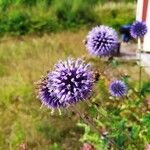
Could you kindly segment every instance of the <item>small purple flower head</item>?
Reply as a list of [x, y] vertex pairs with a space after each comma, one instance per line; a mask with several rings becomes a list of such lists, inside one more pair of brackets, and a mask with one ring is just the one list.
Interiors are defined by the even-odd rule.
[[115, 51], [118, 47], [118, 37], [117, 32], [113, 29], [109, 27], [102, 25], [100, 26], [98, 26], [94, 28], [88, 33], [87, 38], [86, 47], [90, 53], [91, 54], [97, 56], [108, 56], [114, 53]]
[[147, 32], [148, 28], [147, 30], [147, 26], [145, 22], [139, 21], [135, 21], [132, 25], [130, 31], [131, 36], [134, 38], [138, 38], [139, 37], [140, 38], [144, 36]]
[[93, 77], [93, 73], [89, 64], [86, 64], [83, 60], [79, 59], [75, 60], [71, 58], [69, 58], [65, 61], [59, 61], [55, 66], [55, 70], [49, 73], [48, 76], [48, 87], [50, 91], [52, 89], [55, 94], [59, 100], [60, 103], [64, 103], [66, 106], [77, 102], [81, 100], [83, 100], [87, 98], [92, 89], [92, 86], [94, 81]]
[[109, 87], [109, 90], [112, 96], [116, 97], [120, 97], [125, 95], [127, 92], [127, 88], [124, 82], [119, 80], [116, 80], [112, 82]]
[[48, 77], [46, 76], [47, 77], [43, 77], [40, 82], [38, 88], [38, 98], [41, 100], [42, 104], [43, 104], [50, 108], [55, 108], [64, 107], [65, 105], [64, 103], [60, 103], [57, 97], [52, 90], [51, 92], [50, 92], [47, 85], [48, 83]]

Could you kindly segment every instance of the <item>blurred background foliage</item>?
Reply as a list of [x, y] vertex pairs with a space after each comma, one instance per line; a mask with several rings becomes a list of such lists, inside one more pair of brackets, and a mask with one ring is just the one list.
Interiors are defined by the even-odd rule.
[[2, 35], [7, 34], [16, 35], [20, 35], [32, 33], [54, 32], [69, 29], [76, 29], [84, 25], [88, 27], [95, 24], [106, 24], [116, 28], [123, 24], [130, 23], [134, 20], [135, 16], [135, 0], [122, 0], [121, 2], [118, 0], [0, 0], [0, 34]]

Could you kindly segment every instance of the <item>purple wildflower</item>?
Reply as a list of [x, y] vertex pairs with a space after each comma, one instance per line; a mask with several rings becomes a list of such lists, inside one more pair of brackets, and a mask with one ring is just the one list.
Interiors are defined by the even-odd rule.
[[118, 37], [117, 32], [113, 29], [109, 27], [102, 25], [100, 26], [98, 26], [94, 28], [88, 33], [87, 38], [86, 47], [90, 53], [91, 54], [97, 56], [108, 56], [114, 53], [115, 51], [118, 47]]
[[140, 37], [140, 38], [144, 36], [147, 32], [147, 30], [148, 30], [145, 22], [139, 21], [135, 21], [132, 25], [130, 31], [131, 36], [134, 38], [136, 38]]
[[65, 107], [65, 103], [60, 103], [57, 97], [52, 90], [51, 92], [50, 92], [47, 85], [48, 83], [48, 78], [47, 76], [43, 78], [42, 78], [39, 84], [38, 91], [38, 98], [41, 100], [42, 104], [43, 104], [50, 108], [54, 108]]
[[112, 82], [109, 87], [109, 90], [112, 96], [116, 97], [120, 97], [125, 95], [127, 91], [127, 88], [124, 82], [119, 80], [116, 80]]
[[63, 104], [63, 106], [66, 105], [64, 106], [70, 105], [79, 101], [87, 98], [92, 89], [93, 81], [93, 73], [89, 64], [86, 64], [83, 60], [79, 59], [75, 60], [71, 58], [69, 58], [65, 61], [59, 61], [55, 66], [55, 70], [49, 73], [48, 76], [48, 81], [47, 88], [50, 90], [47, 92], [51, 93], [52, 92], [55, 96], [56, 94], [59, 102], [59, 104]]

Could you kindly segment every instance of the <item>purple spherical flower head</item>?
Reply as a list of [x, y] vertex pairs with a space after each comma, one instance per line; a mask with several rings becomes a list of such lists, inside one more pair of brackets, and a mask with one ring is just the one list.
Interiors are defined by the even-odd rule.
[[77, 102], [81, 100], [83, 100], [87, 98], [92, 89], [93, 81], [93, 73], [89, 64], [86, 64], [83, 60], [79, 59], [75, 60], [71, 58], [69, 58], [65, 61], [59, 61], [55, 66], [55, 71], [50, 72], [48, 75], [48, 87], [51, 91], [52, 88], [55, 94], [56, 94], [58, 98], [60, 103], [64, 103], [66, 106]]
[[133, 38], [138, 38], [139, 37], [140, 38], [144, 36], [147, 32], [147, 30], [148, 30], [145, 22], [139, 21], [137, 21], [133, 23], [130, 30], [130, 33]]
[[48, 78], [47, 76], [43, 78], [42, 79], [40, 82], [38, 89], [38, 98], [41, 100], [42, 104], [43, 104], [50, 108], [54, 108], [65, 107], [65, 104], [64, 103], [60, 103], [59, 100], [52, 90], [51, 89], [51, 93], [49, 90], [47, 86], [48, 82]]
[[117, 32], [113, 29], [109, 27], [101, 25], [102, 26], [98, 26], [94, 28], [88, 33], [87, 38], [86, 47], [90, 53], [91, 54], [97, 56], [108, 56], [114, 53], [118, 46], [118, 37]]
[[125, 95], [127, 93], [127, 89], [126, 85], [123, 81], [117, 80], [116, 80], [112, 82], [109, 87], [109, 90], [112, 96], [116, 97], [120, 97]]

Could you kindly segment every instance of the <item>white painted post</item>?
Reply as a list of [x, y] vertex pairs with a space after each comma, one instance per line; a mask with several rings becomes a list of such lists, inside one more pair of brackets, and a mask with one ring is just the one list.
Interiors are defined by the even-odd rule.
[[143, 49], [143, 51], [148, 52], [150, 52], [150, 0], [148, 6], [147, 11], [147, 15], [146, 22], [148, 29], [148, 31], [144, 38]]
[[136, 20], [141, 21], [142, 21], [142, 12], [143, 4], [143, 0], [138, 0], [137, 3], [137, 7], [136, 16]]
[[137, 3], [137, 9], [136, 16], [136, 20], [141, 21], [145, 21], [147, 25], [148, 29], [148, 31], [144, 38], [143, 44], [143, 48], [142, 51], [145, 52], [150, 52], [150, 0], [138, 0]]

